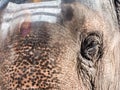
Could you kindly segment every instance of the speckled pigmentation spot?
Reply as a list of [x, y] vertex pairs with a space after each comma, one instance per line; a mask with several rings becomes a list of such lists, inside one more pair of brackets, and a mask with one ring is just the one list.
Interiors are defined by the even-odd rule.
[[[8, 66], [7, 71], [2, 77], [4, 77], [3, 81], [2, 79], [3, 84], [4, 85], [2, 86], [7, 88], [1, 90], [50, 90], [52, 89], [57, 90], [55, 89], [59, 90], [59, 83], [60, 83], [57, 77], [57, 76], [60, 72], [60, 70], [56, 63], [56, 60], [50, 58], [50, 53], [51, 55], [53, 51], [58, 51], [58, 48], [49, 46], [50, 36], [48, 32], [50, 31], [46, 28], [47, 23], [46, 25], [41, 23], [42, 24], [32, 23], [34, 24], [27, 23], [23, 23], [26, 25], [23, 25], [19, 33], [16, 34], [11, 37], [9, 50], [8, 51], [10, 52], [11, 56], [7, 58], [10, 63]], [[31, 29], [30, 27], [29, 29], [29, 25], [32, 25]], [[20, 37], [23, 36], [24, 34], [24, 37]], [[16, 29], [17, 31], [17, 28]], [[29, 31], [30, 30], [32, 31]]]

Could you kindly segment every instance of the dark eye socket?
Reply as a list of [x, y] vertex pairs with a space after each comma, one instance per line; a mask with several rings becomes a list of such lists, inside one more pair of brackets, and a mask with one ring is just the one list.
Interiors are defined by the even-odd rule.
[[87, 47], [91, 47], [91, 48], [97, 45], [99, 43], [96, 41], [91, 41], [88, 45]]
[[91, 48], [97, 45], [98, 44], [99, 44], [97, 40], [91, 39], [91, 37], [87, 38], [84, 40], [84, 46], [90, 48]]
[[97, 31], [97, 33], [95, 32], [93, 33], [91, 33], [86, 36], [82, 41], [81, 46], [81, 53], [82, 57], [88, 60], [93, 60], [91, 61], [96, 60], [97, 60], [101, 57], [102, 53], [103, 44], [102, 37]]

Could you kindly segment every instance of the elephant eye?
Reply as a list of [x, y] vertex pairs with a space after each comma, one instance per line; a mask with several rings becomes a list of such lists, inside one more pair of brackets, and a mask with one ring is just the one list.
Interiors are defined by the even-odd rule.
[[93, 60], [91, 61], [95, 60], [98, 60], [102, 55], [102, 50], [103, 46], [102, 35], [101, 37], [100, 33], [96, 32], [92, 33], [89, 33], [86, 37], [85, 36], [81, 43], [81, 51], [80, 51], [83, 58], [87, 59], [88, 60]]

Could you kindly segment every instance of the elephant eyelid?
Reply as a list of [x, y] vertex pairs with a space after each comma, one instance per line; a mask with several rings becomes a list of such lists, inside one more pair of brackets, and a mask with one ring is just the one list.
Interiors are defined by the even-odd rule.
[[103, 52], [102, 48], [103, 50], [103, 42], [102, 38], [103, 38], [101, 34], [98, 32], [91, 32], [93, 33], [89, 33], [82, 39], [81, 44], [81, 46], [80, 53], [83, 58], [87, 60], [95, 61], [99, 59], [100, 58], [101, 58]]

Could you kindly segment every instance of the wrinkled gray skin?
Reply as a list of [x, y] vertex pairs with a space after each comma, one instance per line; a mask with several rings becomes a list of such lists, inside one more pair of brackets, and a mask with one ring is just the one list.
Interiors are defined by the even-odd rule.
[[[119, 55], [116, 55], [115, 52], [120, 50], [116, 48], [119, 42], [119, 32], [110, 32], [105, 21], [103, 19], [98, 13], [93, 11], [86, 7], [78, 3], [73, 3], [71, 4], [64, 4], [62, 7], [62, 12], [58, 21], [58, 23], [54, 24], [49, 23], [45, 22], [24, 22], [20, 25], [19, 29], [17, 25], [14, 29], [12, 34], [9, 32], [4, 42], [4, 46], [0, 46], [0, 90], [118, 90], [119, 85], [118, 84], [119, 82], [114, 83], [115, 80], [117, 80], [115, 77], [116, 71], [113, 60], [119, 60]], [[111, 45], [112, 41], [115, 43]], [[112, 36], [107, 37], [111, 34]]]

